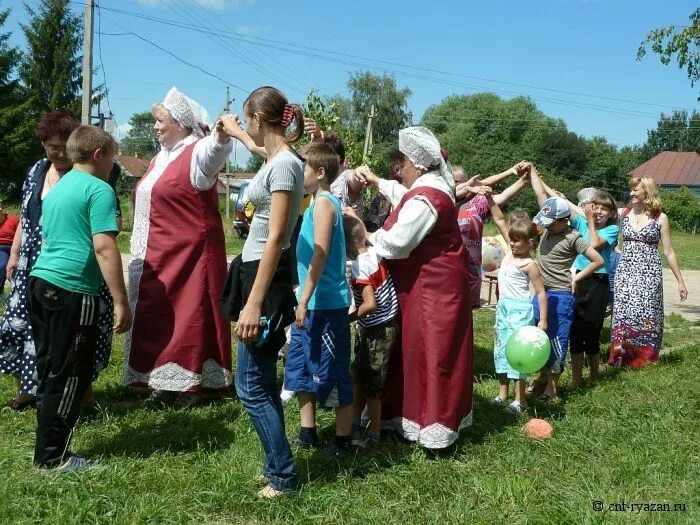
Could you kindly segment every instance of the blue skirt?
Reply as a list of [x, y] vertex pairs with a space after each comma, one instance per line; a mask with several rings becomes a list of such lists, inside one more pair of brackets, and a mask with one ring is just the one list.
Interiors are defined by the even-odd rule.
[[494, 345], [494, 359], [496, 374], [506, 374], [508, 379], [522, 380], [527, 378], [527, 374], [520, 373], [512, 368], [506, 359], [505, 350], [506, 344], [510, 336], [520, 327], [530, 325], [534, 325], [534, 311], [532, 302], [528, 299], [510, 298], [501, 296], [498, 301], [496, 308], [496, 315]]

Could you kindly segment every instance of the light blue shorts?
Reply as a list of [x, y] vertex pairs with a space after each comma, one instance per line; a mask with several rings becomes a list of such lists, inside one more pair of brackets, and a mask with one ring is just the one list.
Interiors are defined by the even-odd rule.
[[510, 298], [501, 296], [498, 301], [496, 309], [496, 315], [494, 345], [494, 356], [495, 370], [497, 374], [506, 374], [508, 379], [522, 380], [527, 378], [527, 374], [521, 373], [513, 369], [508, 362], [506, 358], [505, 351], [506, 344], [510, 336], [520, 327], [530, 325], [534, 325], [534, 311], [532, 303], [529, 299]]

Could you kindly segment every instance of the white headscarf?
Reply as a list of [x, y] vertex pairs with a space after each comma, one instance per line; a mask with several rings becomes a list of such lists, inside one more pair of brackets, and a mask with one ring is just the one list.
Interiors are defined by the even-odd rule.
[[447, 183], [450, 188], [454, 188], [454, 182], [451, 167], [443, 158], [440, 145], [437, 139], [434, 135], [428, 128], [421, 126], [414, 126], [403, 129], [399, 131], [399, 151], [408, 157], [411, 162], [417, 169], [426, 170], [433, 166], [439, 165], [439, 172], [442, 179]]
[[204, 137], [204, 132], [201, 126], [208, 126], [207, 122], [208, 116], [206, 111], [202, 106], [179, 91], [173, 86], [166, 95], [162, 104], [170, 113], [173, 118], [182, 125], [192, 130], [192, 134], [199, 138]]

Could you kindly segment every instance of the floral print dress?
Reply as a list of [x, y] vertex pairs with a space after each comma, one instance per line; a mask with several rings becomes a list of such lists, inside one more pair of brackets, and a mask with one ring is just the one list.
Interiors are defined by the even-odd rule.
[[609, 363], [616, 367], [628, 366], [632, 368], [639, 368], [650, 362], [658, 361], [662, 341], [664, 324], [663, 285], [662, 269], [658, 246], [661, 236], [661, 227], [657, 215], [651, 219], [649, 223], [639, 230], [633, 228], [627, 215], [622, 219], [623, 251], [615, 276], [614, 299], [612, 326], [612, 342]]

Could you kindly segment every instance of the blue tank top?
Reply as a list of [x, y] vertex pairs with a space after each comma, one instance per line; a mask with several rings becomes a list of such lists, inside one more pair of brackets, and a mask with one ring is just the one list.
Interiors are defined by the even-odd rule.
[[351, 303], [349, 286], [346, 277], [346, 251], [340, 199], [328, 192], [324, 192], [317, 195], [315, 200], [304, 213], [302, 224], [296, 248], [297, 260], [297, 268], [300, 286], [297, 295], [298, 301], [301, 296], [314, 250], [314, 222], [313, 215], [316, 202], [321, 198], [328, 198], [333, 203], [336, 213], [335, 220], [333, 224], [329, 249], [327, 260], [317, 286], [309, 301], [308, 310], [315, 310], [336, 309], [349, 307]]

